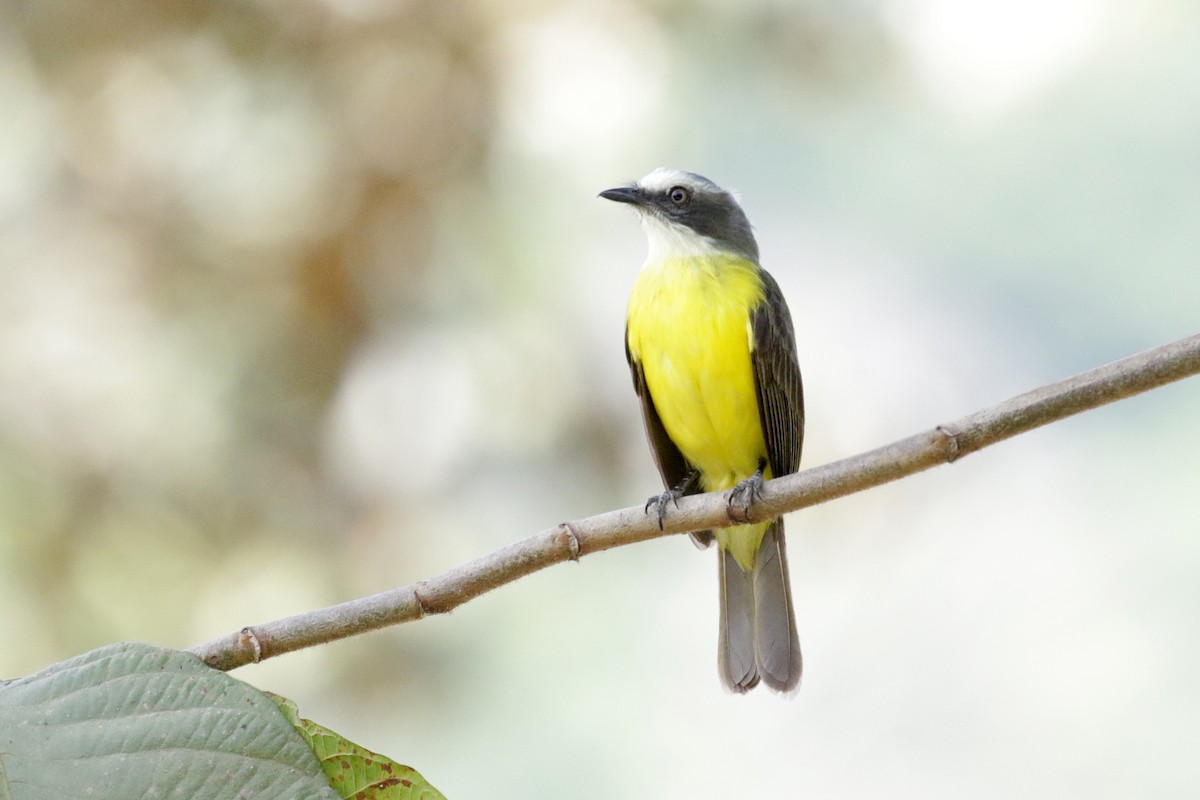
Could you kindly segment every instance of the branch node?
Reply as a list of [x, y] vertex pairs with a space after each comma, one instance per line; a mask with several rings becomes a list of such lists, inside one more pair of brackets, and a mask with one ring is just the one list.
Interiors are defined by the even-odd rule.
[[958, 438], [961, 432], [950, 425], [939, 425], [935, 428], [947, 439], [946, 446], [947, 450], [946, 459], [946, 463], [952, 463], [960, 457], [961, 453]]
[[420, 581], [413, 585], [413, 595], [417, 604], [419, 612], [419, 618], [423, 618], [435, 612], [427, 601], [422, 595], [421, 590], [426, 585], [427, 581]]
[[255, 630], [251, 627], [244, 627], [239, 633], [239, 647], [249, 647], [252, 653], [252, 663], [260, 663], [263, 659], [264, 648], [261, 640]]
[[555, 535], [555, 539], [558, 544], [563, 545], [567, 548], [570, 560], [578, 562], [581, 555], [581, 543], [578, 534], [570, 522], [564, 522], [559, 524], [559, 529]]

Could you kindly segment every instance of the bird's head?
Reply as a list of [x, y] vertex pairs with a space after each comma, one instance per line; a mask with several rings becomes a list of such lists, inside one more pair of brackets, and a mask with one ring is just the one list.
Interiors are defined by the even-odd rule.
[[649, 240], [651, 261], [667, 258], [729, 254], [758, 262], [758, 250], [749, 221], [733, 195], [708, 179], [695, 173], [665, 168], [658, 168], [637, 182], [601, 192], [599, 197], [628, 204], [638, 213]]

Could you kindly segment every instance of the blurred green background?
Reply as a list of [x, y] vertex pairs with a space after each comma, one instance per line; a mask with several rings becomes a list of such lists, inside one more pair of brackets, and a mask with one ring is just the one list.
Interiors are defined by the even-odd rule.
[[[659, 489], [623, 358], [623, 308], [645, 246], [632, 216], [594, 195], [663, 165], [695, 170], [738, 190], [795, 317], [809, 412], [805, 464], [821, 464], [955, 418], [1011, 395], [1200, 329], [1200, 5], [1182, 0], [662, 0], [572, 3], [469, 0], [265, 0], [240, 2], [33, 0], [0, 6], [0, 677], [20, 675], [115, 639], [183, 647], [258, 622], [425, 578], [561, 521], [634, 504]], [[1193, 380], [1060, 423], [931, 473], [790, 516], [790, 552], [807, 673], [796, 698], [727, 696], [716, 679], [716, 564], [679, 537], [622, 549], [540, 573], [441, 617], [281, 658], [234, 674], [297, 700], [303, 713], [363, 744], [414, 765], [451, 798], [610, 797], [1194, 797], [1200, 789], [1200, 627], [1199, 384]]]

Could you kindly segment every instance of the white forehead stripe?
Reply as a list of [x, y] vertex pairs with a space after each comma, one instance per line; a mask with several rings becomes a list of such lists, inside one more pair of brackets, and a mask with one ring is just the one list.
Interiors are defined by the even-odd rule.
[[678, 170], [660, 167], [651, 172], [637, 183], [646, 190], [660, 192], [681, 184], [691, 186], [694, 182], [690, 175]]
[[653, 193], [664, 192], [675, 186], [684, 186], [694, 190], [720, 193], [722, 189], [707, 179], [695, 174], [680, 170], [659, 167], [637, 182], [644, 189]]

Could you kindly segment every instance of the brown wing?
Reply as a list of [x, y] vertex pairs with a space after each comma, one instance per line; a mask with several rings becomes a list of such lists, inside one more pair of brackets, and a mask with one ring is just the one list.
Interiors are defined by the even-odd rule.
[[772, 276], [762, 271], [765, 295], [764, 302], [752, 312], [752, 326], [754, 341], [752, 360], [760, 417], [773, 477], [795, 472], [799, 467], [803, 440], [804, 418], [802, 383], [797, 359], [794, 332], [789, 310], [781, 291]]
[[[640, 399], [645, 431], [652, 454], [665, 488], [670, 489], [681, 484], [693, 469], [668, 435], [661, 421], [646, 383], [641, 364], [633, 358], [628, 345], [628, 332], [626, 332], [626, 355], [631, 371], [635, 391]], [[710, 530], [691, 533], [693, 541], [700, 547], [707, 547], [714, 540]], [[695, 494], [701, 491], [698, 480], [684, 494]]]

